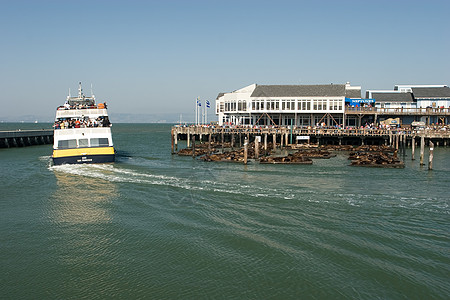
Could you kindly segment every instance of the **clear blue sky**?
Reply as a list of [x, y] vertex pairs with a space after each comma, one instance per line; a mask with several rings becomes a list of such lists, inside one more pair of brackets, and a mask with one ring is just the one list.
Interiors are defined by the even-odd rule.
[[299, 84], [342, 83], [348, 81], [365, 89], [392, 89], [394, 84], [450, 84], [450, 1], [384, 1], [244, 1], [186, 1], [96, 1], [0, 0], [1, 65], [0, 70], [1, 106], [0, 117], [32, 114], [53, 116], [55, 107], [63, 103], [70, 87], [75, 94], [79, 80], [85, 84], [85, 92], [90, 95], [90, 84], [94, 84], [94, 92], [99, 100], [106, 100], [112, 113], [152, 114], [156, 113], [193, 114], [195, 98], [214, 100], [219, 92], [228, 92], [253, 83], [264, 84]]

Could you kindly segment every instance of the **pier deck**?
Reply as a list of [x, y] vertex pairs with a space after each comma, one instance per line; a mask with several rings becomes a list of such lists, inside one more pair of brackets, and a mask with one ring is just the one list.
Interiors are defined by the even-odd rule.
[[0, 148], [20, 147], [36, 145], [50, 144], [53, 143], [53, 129], [43, 129], [41, 130], [27, 130], [5, 131], [0, 131]]
[[187, 147], [190, 147], [190, 142], [196, 136], [198, 141], [205, 139], [209, 140], [212, 138], [217, 141], [231, 141], [233, 145], [237, 137], [240, 144], [242, 137], [246, 137], [250, 140], [254, 140], [256, 136], [261, 136], [266, 142], [268, 137], [272, 136], [271, 141], [281, 144], [281, 146], [306, 141], [319, 144], [348, 145], [383, 144], [388, 145], [392, 145], [399, 142], [409, 145], [423, 137], [426, 141], [433, 141], [438, 145], [442, 145], [447, 146], [450, 142], [450, 130], [433, 129], [415, 130], [402, 128], [389, 130], [381, 129], [340, 129], [310, 128], [268, 127], [247, 127], [235, 126], [231, 127], [209, 126], [203, 126], [174, 126], [172, 129], [172, 150], [178, 147], [178, 140], [187, 140]]

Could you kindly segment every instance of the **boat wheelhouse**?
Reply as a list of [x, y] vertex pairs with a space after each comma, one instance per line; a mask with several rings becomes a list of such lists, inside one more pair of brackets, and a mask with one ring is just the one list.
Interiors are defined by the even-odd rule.
[[106, 103], [95, 104], [95, 95], [88, 97], [83, 94], [81, 82], [79, 82], [78, 97], [73, 97], [69, 94], [64, 105], [57, 108], [54, 126], [54, 141], [52, 158], [55, 165], [66, 164], [99, 163], [115, 162], [115, 153], [113, 145], [111, 130], [111, 125], [107, 111]]

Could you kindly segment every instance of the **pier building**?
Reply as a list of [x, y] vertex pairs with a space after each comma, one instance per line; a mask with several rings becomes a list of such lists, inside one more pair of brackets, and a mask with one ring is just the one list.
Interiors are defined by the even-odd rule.
[[361, 99], [361, 86], [351, 86], [348, 82], [345, 84], [299, 85], [261, 85], [253, 84], [228, 93], [220, 93], [216, 99], [216, 110], [219, 125], [231, 124], [236, 125], [242, 125], [313, 126], [319, 123], [327, 126], [331, 126], [343, 124], [345, 117], [345, 103], [346, 99]]
[[50, 144], [53, 143], [53, 130], [49, 129], [43, 129], [41, 130], [26, 130], [4, 131], [0, 131], [0, 148], [21, 147], [36, 145]]
[[369, 124], [376, 124], [392, 118], [399, 119], [399, 126], [412, 124], [418, 122], [428, 125], [438, 124], [449, 125], [450, 105], [450, 88], [446, 85], [395, 85], [393, 90], [367, 90], [365, 99], [361, 98], [361, 86], [351, 86], [348, 81], [347, 84], [306, 85], [261, 85], [253, 84], [229, 93], [220, 93], [216, 99], [216, 111], [219, 125], [242, 125], [312, 127], [317, 125], [328, 127], [359, 127]]
[[366, 98], [374, 98], [374, 110], [378, 112], [378, 116], [382, 117], [379, 121], [385, 119], [395, 117], [399, 117], [402, 124], [411, 124], [414, 122], [421, 122], [427, 125], [434, 124], [449, 124], [450, 94], [450, 88], [446, 85], [395, 85], [393, 90], [366, 90]]
[[382, 108], [446, 108], [450, 107], [450, 88], [446, 85], [395, 85], [393, 90], [366, 90], [366, 97], [375, 99], [375, 107]]

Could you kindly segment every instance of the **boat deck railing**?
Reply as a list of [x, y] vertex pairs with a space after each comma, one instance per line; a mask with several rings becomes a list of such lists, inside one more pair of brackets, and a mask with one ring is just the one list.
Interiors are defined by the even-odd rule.
[[56, 113], [56, 118], [66, 118], [77, 117], [93, 115], [106, 116], [108, 115], [107, 110], [108, 109], [88, 108], [85, 108], [81, 109], [58, 109]]

